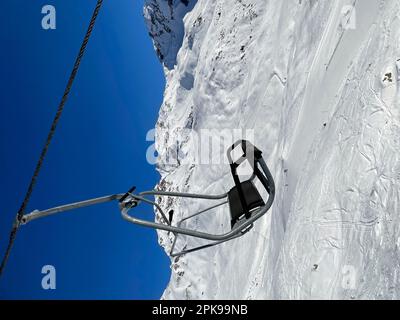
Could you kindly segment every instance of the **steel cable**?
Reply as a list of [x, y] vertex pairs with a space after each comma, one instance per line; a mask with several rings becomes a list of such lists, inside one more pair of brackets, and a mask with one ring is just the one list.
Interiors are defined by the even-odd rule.
[[60, 102], [49, 132], [32, 177], [23, 201], [19, 209], [11, 231], [7, 248], [0, 266], [0, 277], [2, 274], [7, 262], [19, 228], [20, 223], [30, 199], [38, 177], [49, 148], [51, 142], [54, 136], [58, 123], [60, 119], [71, 90], [88, 43], [101, 7], [104, 0], [97, 0], [97, 3], [80, 49], [76, 59], [62, 98]]

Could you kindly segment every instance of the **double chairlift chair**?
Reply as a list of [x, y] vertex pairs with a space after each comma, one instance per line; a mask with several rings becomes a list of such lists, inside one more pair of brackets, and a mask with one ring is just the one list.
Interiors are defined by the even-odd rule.
[[[238, 140], [228, 149], [227, 154], [235, 186], [226, 193], [218, 195], [172, 192], [153, 190], [134, 194], [135, 187], [132, 187], [126, 194], [116, 194], [61, 206], [41, 211], [36, 210], [22, 217], [21, 224], [25, 224], [35, 219], [66, 211], [111, 201], [118, 201], [122, 216], [126, 221], [142, 226], [170, 232], [176, 235], [169, 254], [173, 257], [214, 246], [233, 239], [239, 238], [250, 230], [253, 226], [254, 222], [264, 215], [270, 208], [274, 200], [275, 190], [274, 180], [262, 156], [262, 152], [246, 140]], [[229, 204], [231, 227], [230, 231], [223, 234], [217, 234], [202, 232], [184, 227], [184, 222], [225, 204]], [[199, 199], [205, 199], [218, 202], [209, 207], [185, 217], [173, 225], [173, 212], [169, 213], [169, 220], [161, 207], [155, 201], [148, 198], [149, 196], [158, 197], [175, 197]], [[132, 209], [136, 207], [141, 203], [146, 203], [155, 207], [161, 216], [161, 222], [156, 222], [140, 219], [129, 214]], [[175, 252], [174, 251], [178, 235], [184, 235], [209, 240], [208, 244]], [[252, 168], [252, 175], [248, 180], [240, 181], [237, 169], [246, 160]], [[257, 178], [268, 193], [268, 198], [265, 202], [253, 181]], [[232, 158], [233, 152], [240, 145], [244, 154], [235, 162]]]

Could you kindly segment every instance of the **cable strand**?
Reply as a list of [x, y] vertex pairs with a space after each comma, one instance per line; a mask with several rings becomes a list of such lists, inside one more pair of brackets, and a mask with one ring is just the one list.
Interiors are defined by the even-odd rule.
[[30, 199], [38, 177], [50, 145], [55, 133], [58, 123], [60, 119], [74, 82], [92, 32], [97, 18], [103, 2], [103, 0], [97, 0], [96, 6], [92, 15], [91, 20], [82, 43], [80, 50], [77, 56], [71, 73], [63, 95], [58, 107], [56, 114], [53, 121], [48, 135], [33, 174], [25, 196], [16, 216], [16, 218], [11, 231], [7, 248], [0, 266], [0, 276], [2, 275], [12, 249], [20, 223]]

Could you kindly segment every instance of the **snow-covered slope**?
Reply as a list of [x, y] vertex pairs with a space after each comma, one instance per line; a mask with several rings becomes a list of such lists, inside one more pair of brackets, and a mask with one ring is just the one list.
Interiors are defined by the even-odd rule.
[[[146, 0], [145, 17], [157, 51], [165, 67], [167, 86], [157, 125], [156, 144], [159, 155], [158, 167], [162, 175], [158, 188], [194, 192], [220, 193], [230, 189], [233, 184], [227, 164], [201, 164], [196, 137], [204, 129], [214, 129], [216, 133], [229, 129], [254, 129], [253, 143], [261, 149], [275, 179], [277, 190], [273, 207], [248, 234], [241, 238], [218, 246], [172, 260], [172, 277], [162, 298], [293, 299], [323, 299], [400, 298], [400, 109], [398, 88], [400, 60], [400, 2], [396, 0], [284, 0], [280, 1], [256, 0]], [[228, 211], [226, 207], [192, 222], [188, 227], [217, 232], [225, 231], [229, 224]], [[174, 208], [176, 219], [207, 205], [201, 201], [167, 199], [160, 204], [167, 210]], [[160, 244], [168, 249], [171, 245], [172, 235], [160, 232]], [[193, 238], [184, 238], [177, 244], [188, 247], [204, 242]], [[225, 149], [212, 151], [224, 158]]]

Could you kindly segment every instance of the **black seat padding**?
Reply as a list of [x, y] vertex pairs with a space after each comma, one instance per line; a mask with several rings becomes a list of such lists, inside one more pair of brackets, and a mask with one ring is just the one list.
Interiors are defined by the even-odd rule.
[[[241, 187], [243, 191], [245, 202], [247, 206], [248, 211], [249, 211], [258, 207], [265, 205], [265, 204], [257, 189], [251, 180], [246, 180], [248, 181], [241, 182]], [[235, 224], [244, 213], [245, 215], [245, 211], [240, 200], [239, 193], [236, 185], [228, 193], [228, 199], [230, 208], [231, 218], [231, 227], [233, 228]]]

